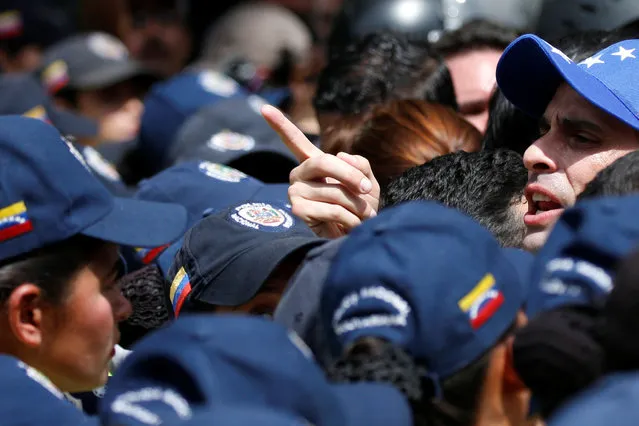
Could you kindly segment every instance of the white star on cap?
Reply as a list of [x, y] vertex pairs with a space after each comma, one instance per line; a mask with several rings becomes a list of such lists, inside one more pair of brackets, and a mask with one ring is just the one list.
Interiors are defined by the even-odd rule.
[[593, 65], [598, 64], [604, 64], [605, 62], [601, 60], [602, 54], [595, 56], [587, 59], [581, 62], [580, 65], [587, 65], [587, 68], [591, 68]]
[[633, 53], [636, 49], [635, 48], [631, 49], [626, 49], [622, 46], [619, 46], [619, 51], [615, 53], [612, 54], [612, 56], [619, 56], [621, 60], [622, 61], [623, 61], [628, 58], [632, 58], [636, 59], [636, 56], [633, 55]]
[[560, 56], [568, 62], [573, 62], [566, 54], [557, 48], [553, 46], [552, 51], [552, 52]]

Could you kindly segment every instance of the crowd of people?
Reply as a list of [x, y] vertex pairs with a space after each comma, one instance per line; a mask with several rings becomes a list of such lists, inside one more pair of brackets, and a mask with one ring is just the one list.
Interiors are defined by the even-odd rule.
[[633, 85], [639, 70], [639, 7], [622, 22], [581, 28], [560, 18], [556, 3], [540, 12], [544, 25], [527, 29], [479, 16], [448, 29], [430, 0], [343, 0], [331, 31], [273, 0], [240, 1], [214, 20], [200, 41], [193, 38], [186, 1], [125, 0], [126, 32], [75, 31], [57, 21], [44, 0], [2, 0], [0, 12], [0, 424], [20, 426], [61, 425], [130, 426], [156, 425], [479, 426], [631, 426], [639, 416], [639, 321], [632, 320], [639, 299], [639, 92]]

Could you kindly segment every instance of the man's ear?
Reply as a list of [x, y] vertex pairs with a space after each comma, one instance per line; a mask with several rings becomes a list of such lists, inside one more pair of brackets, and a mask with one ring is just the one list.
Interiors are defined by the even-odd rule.
[[42, 341], [42, 320], [43, 316], [42, 297], [42, 292], [40, 288], [35, 285], [26, 283], [17, 287], [11, 294], [6, 304], [9, 325], [16, 339], [23, 344], [33, 348], [39, 346]]

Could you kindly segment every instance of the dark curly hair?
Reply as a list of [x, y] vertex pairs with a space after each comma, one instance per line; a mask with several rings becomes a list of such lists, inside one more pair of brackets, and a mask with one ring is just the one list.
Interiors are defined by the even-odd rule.
[[383, 32], [370, 35], [334, 51], [330, 55], [327, 66], [320, 74], [314, 102], [317, 113], [326, 112], [347, 115], [366, 113], [375, 106], [392, 100], [407, 99], [417, 99], [443, 104], [457, 110], [457, 105], [451, 77], [445, 64], [432, 50], [427, 43], [409, 40], [404, 36], [389, 32]]

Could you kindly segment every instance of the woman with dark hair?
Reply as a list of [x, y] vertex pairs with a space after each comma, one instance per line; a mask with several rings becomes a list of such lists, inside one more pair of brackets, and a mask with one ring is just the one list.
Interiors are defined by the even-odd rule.
[[526, 414], [525, 390], [509, 373], [508, 350], [513, 331], [520, 323], [519, 319], [524, 293], [512, 258], [483, 227], [461, 213], [435, 203], [413, 202], [385, 210], [352, 231], [341, 247], [330, 269], [321, 299], [320, 322], [326, 338], [325, 344], [336, 361], [328, 367], [329, 377], [338, 382], [387, 382], [400, 389], [411, 403], [415, 425], [446, 426], [495, 425], [523, 421]]

